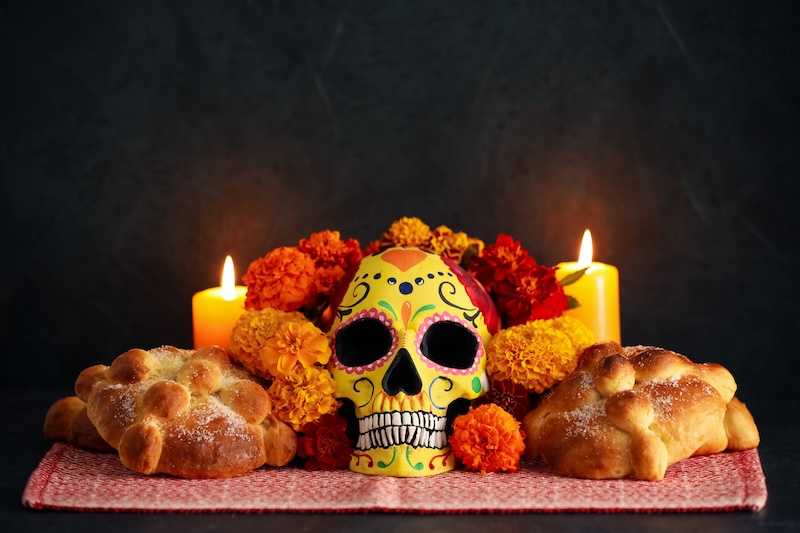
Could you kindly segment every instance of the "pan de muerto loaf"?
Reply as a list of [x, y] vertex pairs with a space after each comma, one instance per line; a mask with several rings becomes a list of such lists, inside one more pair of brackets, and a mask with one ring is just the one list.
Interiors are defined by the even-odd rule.
[[744, 404], [735, 398], [736, 384], [731, 374], [720, 365], [694, 363], [684, 356], [664, 349], [638, 346], [622, 348], [615, 342], [589, 346], [581, 355], [576, 370], [524, 418], [529, 458], [543, 458], [558, 474], [576, 477], [602, 479], [629, 477], [646, 480], [662, 480], [669, 465], [692, 456], [757, 447], [759, 435], [752, 417]]
[[263, 387], [246, 372], [233, 366], [222, 349], [215, 347], [194, 351], [163, 347], [149, 351], [133, 349], [117, 357], [111, 366], [98, 365], [85, 369], [76, 380], [76, 392], [86, 403], [89, 418], [105, 441], [118, 450], [120, 459], [126, 467], [144, 474], [163, 473], [190, 478], [218, 478], [242, 474], [266, 464], [278, 466], [288, 463], [295, 455], [296, 437], [290, 428], [272, 416], [270, 399]]
[[45, 418], [44, 429], [45, 438], [66, 442], [81, 448], [96, 451], [108, 452], [114, 450], [99, 434], [94, 426], [88, 418], [85, 403], [75, 395], [57, 400], [49, 409]]

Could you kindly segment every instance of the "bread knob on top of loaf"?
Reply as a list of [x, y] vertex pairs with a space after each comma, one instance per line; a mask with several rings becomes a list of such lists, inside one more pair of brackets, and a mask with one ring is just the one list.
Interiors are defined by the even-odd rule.
[[287, 464], [295, 455], [297, 440], [292, 429], [271, 415], [271, 402], [266, 390], [245, 371], [233, 366], [224, 350], [214, 347], [193, 351], [167, 346], [151, 350], [133, 349], [117, 357], [110, 366], [98, 365], [87, 368], [78, 377], [75, 388], [78, 395], [86, 404], [86, 413], [102, 438], [118, 451], [122, 463], [130, 469], [144, 474], [163, 473], [189, 478], [218, 478], [239, 475], [264, 465], [279, 466]]
[[598, 479], [630, 477], [647, 480], [662, 480], [669, 465], [692, 456], [757, 447], [759, 435], [752, 417], [744, 404], [734, 397], [736, 386], [733, 376], [724, 367], [714, 364], [696, 364], [683, 355], [665, 349], [639, 346], [623, 348], [615, 343], [601, 343], [586, 348], [580, 357], [576, 370], [553, 390], [524, 420], [529, 458], [542, 458], [558, 473], [569, 476]]

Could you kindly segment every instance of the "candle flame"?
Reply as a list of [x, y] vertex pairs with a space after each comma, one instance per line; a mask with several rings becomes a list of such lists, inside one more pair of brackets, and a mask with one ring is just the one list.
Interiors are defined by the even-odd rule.
[[585, 268], [591, 266], [593, 257], [593, 246], [591, 233], [589, 229], [585, 229], [582, 239], [577, 263], [580, 268]]
[[225, 259], [221, 277], [221, 290], [223, 299], [229, 301], [236, 298], [235, 283], [235, 273], [233, 261], [231, 256], [227, 255]]

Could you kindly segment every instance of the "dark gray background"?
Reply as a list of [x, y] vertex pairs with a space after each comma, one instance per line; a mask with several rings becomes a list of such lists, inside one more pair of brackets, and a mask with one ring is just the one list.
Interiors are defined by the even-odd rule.
[[184, 2], [22, 2], [1, 6], [4, 108], [2, 150], [3, 243], [2, 272], [3, 384], [69, 388], [80, 369], [136, 346], [190, 343], [190, 297], [194, 291], [216, 284], [223, 255], [231, 252], [241, 268], [271, 247], [290, 244], [311, 231], [331, 227], [363, 240], [372, 239], [398, 215], [412, 214], [490, 239], [503, 230], [522, 240], [542, 263], [574, 258], [582, 228], [593, 229], [598, 258], [621, 268], [624, 342], [662, 345], [730, 367], [759, 422], [796, 420], [798, 315], [796, 178], [798, 131], [797, 17], [781, 3], [673, 2]]

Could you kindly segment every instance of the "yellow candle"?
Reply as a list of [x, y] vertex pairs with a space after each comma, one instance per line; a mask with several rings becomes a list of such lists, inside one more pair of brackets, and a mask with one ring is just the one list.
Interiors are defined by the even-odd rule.
[[195, 348], [217, 345], [224, 348], [228, 346], [232, 329], [240, 315], [244, 312], [244, 306], [246, 287], [235, 285], [235, 276], [232, 256], [227, 256], [224, 264], [220, 287], [216, 287], [195, 293], [192, 299], [192, 307], [194, 342]]
[[565, 313], [580, 320], [594, 332], [597, 341], [620, 341], [619, 281], [617, 268], [611, 265], [592, 261], [592, 241], [590, 232], [587, 228], [584, 233], [577, 262], [559, 262], [557, 274], [559, 279], [568, 281], [578, 276], [577, 272], [584, 271], [582, 275], [575, 281], [564, 286], [565, 293], [576, 301], [578, 305]]

